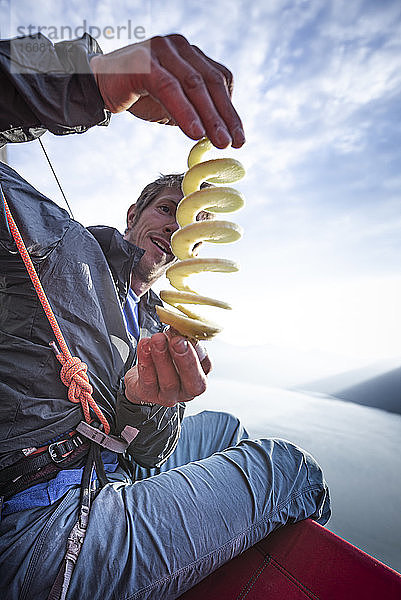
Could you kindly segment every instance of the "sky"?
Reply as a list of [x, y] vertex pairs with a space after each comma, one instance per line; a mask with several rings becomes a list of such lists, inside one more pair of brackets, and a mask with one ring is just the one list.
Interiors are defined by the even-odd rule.
[[[218, 339], [224, 344], [273, 348], [326, 364], [321, 373], [401, 357], [401, 271], [401, 156], [401, 3], [397, 0], [230, 0], [205, 1], [189, 0], [93, 1], [39, 2], [0, 0], [2, 36], [24, 33], [29, 25], [47, 27], [41, 31], [59, 35], [63, 25], [80, 34], [91, 26], [104, 52], [156, 35], [180, 33], [214, 59], [226, 65], [234, 73], [234, 103], [244, 123], [248, 143], [242, 148], [211, 152], [210, 157], [233, 156], [244, 164], [247, 176], [234, 186], [246, 196], [246, 208], [229, 218], [243, 226], [244, 236], [237, 244], [207, 248], [203, 255], [232, 258], [241, 264], [240, 273], [227, 275], [198, 275], [191, 280], [196, 290], [232, 302], [233, 311], [212, 316], [226, 327]], [[96, 127], [83, 135], [57, 137], [47, 134], [42, 138], [76, 217], [83, 225], [109, 224], [123, 231], [126, 211], [145, 185], [161, 173], [185, 171], [187, 155], [193, 144], [179, 129], [144, 123], [126, 114], [114, 116], [109, 128]], [[11, 147], [8, 154], [11, 165], [42, 191], [62, 205], [63, 201], [36, 141]], [[128, 24], [139, 37], [128, 38]], [[120, 26], [120, 37], [109, 35]]]

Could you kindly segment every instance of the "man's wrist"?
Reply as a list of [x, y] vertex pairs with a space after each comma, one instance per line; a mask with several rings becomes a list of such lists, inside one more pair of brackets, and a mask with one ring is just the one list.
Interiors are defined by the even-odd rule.
[[137, 400], [132, 400], [127, 396], [126, 389], [125, 378], [122, 378], [120, 384], [120, 392], [126, 399], [131, 404], [135, 406], [142, 407], [142, 406], [153, 407], [157, 404], [154, 403], [148, 402], [143, 401], [139, 399], [136, 401]]

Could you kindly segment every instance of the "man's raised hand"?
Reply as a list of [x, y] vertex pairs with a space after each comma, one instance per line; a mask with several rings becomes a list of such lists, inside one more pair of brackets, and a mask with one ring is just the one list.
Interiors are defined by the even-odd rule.
[[186, 402], [203, 393], [206, 389], [206, 376], [211, 367], [210, 361], [207, 355], [201, 356], [201, 363], [195, 349], [186, 338], [174, 334], [156, 333], [150, 338], [141, 339], [138, 344], [137, 354], [138, 358], [137, 365], [129, 370], [125, 376], [125, 394], [128, 400], [135, 404], [148, 403], [166, 406], [174, 406], [179, 402]]
[[179, 126], [186, 135], [193, 139], [199, 139], [206, 135], [216, 147], [223, 148], [230, 144], [236, 148], [242, 146], [245, 140], [241, 121], [231, 101], [232, 85], [232, 75], [227, 68], [206, 56], [200, 49], [192, 45], [181, 35], [174, 34], [154, 37], [149, 40], [128, 46], [107, 54], [93, 57], [90, 64], [107, 109], [114, 113], [127, 110], [138, 117], [150, 121]]

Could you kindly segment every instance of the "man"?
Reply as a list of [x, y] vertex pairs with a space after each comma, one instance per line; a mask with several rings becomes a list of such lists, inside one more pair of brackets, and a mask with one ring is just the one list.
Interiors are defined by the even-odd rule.
[[[64, 382], [57, 377], [61, 366], [49, 346], [55, 337], [16, 249], [9, 223], [3, 214], [0, 238], [0, 330], [2, 352], [0, 358], [0, 489], [5, 500], [0, 529], [0, 593], [3, 598], [121, 598], [176, 598], [210, 572], [281, 525], [308, 517], [326, 522], [330, 514], [327, 488], [319, 467], [307, 453], [282, 440], [250, 441], [236, 419], [220, 413], [204, 413], [182, 420], [186, 402], [204, 391], [209, 364], [183, 336], [163, 334], [153, 306], [159, 301], [150, 288], [172, 260], [170, 237], [176, 227], [175, 212], [181, 193], [177, 179], [167, 177], [145, 189], [138, 202], [129, 209], [125, 238], [111, 227], [96, 227], [86, 230], [4, 164], [0, 170], [2, 192], [21, 233], [70, 350], [86, 364], [93, 397], [115, 437], [95, 430], [75, 433], [83, 419], [80, 405], [69, 402]], [[38, 36], [45, 47], [35, 56], [24, 51], [24, 39], [0, 44], [1, 120], [3, 142], [33, 139], [47, 129], [57, 134], [79, 132], [108, 120], [106, 109], [116, 112], [127, 109], [138, 117], [177, 125], [194, 140], [206, 134], [216, 146], [241, 146], [244, 140], [240, 121], [230, 101], [231, 74], [178, 35], [152, 39], [150, 45], [137, 44], [104, 56], [89, 37], [55, 46]], [[119, 459], [125, 426], [140, 430]], [[94, 494], [90, 482], [94, 462], [99, 480]], [[109, 484], [99, 461], [99, 443]], [[150, 70], [139, 68], [142, 61], [150, 61]], [[89, 447], [84, 435], [95, 436]]]
[[[133, 314], [141, 297], [148, 293], [154, 283], [160, 278], [175, 259], [170, 246], [171, 235], [179, 228], [175, 218], [177, 206], [183, 196], [181, 191], [182, 175], [167, 175], [146, 186], [137, 202], [130, 207], [127, 216], [126, 240], [143, 249], [145, 253], [133, 270], [127, 301], [124, 308], [126, 316], [130, 317], [127, 324], [130, 332], [139, 337], [139, 332], [136, 326], [137, 319]], [[181, 388], [173, 387], [176, 380], [175, 368], [168, 350], [169, 338], [163, 335], [141, 339], [138, 348], [139, 366], [142, 370], [141, 380], [136, 380], [137, 370], [130, 370], [125, 379], [126, 393], [131, 400], [135, 397], [145, 398], [150, 402], [155, 402], [169, 406], [173, 405], [180, 401], [187, 401], [205, 391], [206, 385], [205, 373], [209, 372], [211, 365], [208, 356], [202, 356], [202, 370], [189, 373], [181, 383]], [[185, 372], [189, 365], [186, 355], [191, 350], [185, 338], [172, 341], [184, 350], [179, 359]], [[155, 386], [154, 374], [156, 370], [158, 387]], [[158, 359], [153, 362], [152, 357], [155, 352]], [[207, 218], [207, 213], [201, 213], [200, 217]]]

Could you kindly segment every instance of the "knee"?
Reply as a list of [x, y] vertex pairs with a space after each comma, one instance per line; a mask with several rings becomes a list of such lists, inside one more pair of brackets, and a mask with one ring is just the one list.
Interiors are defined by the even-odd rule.
[[290, 441], [279, 438], [271, 438], [256, 440], [244, 440], [239, 446], [246, 447], [252, 456], [252, 462], [260, 467], [259, 474], [264, 473], [266, 490], [272, 492], [275, 499], [284, 499], [300, 511], [304, 518], [311, 517], [322, 524], [326, 523], [330, 515], [330, 499], [328, 487], [321, 467], [311, 454]]
[[311, 454], [288, 440], [279, 438], [265, 438], [257, 440], [244, 440], [240, 445], [246, 445], [250, 453], [254, 455], [257, 462], [262, 461], [267, 472], [274, 482], [281, 487], [287, 488], [289, 493], [300, 488], [319, 487], [323, 489], [327, 488], [322, 469]]

